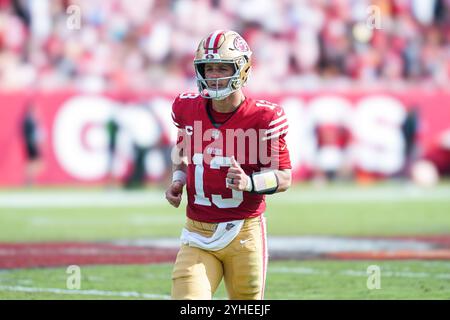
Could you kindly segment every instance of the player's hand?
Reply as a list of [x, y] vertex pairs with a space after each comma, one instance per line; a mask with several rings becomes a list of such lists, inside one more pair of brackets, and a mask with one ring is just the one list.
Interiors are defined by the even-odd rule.
[[227, 173], [227, 187], [234, 190], [239, 191], [245, 191], [248, 183], [248, 179], [247, 175], [236, 160], [235, 159], [233, 155], [231, 158], [231, 165]]
[[171, 205], [177, 208], [178, 208], [181, 202], [183, 189], [184, 184], [180, 181], [174, 181], [166, 191], [165, 196], [166, 194], [166, 198]]

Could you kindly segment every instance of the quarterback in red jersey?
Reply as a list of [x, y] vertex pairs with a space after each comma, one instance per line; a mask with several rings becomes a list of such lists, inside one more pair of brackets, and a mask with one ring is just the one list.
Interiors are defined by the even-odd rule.
[[264, 216], [265, 206], [265, 195], [287, 190], [291, 183], [291, 165], [285, 139], [288, 129], [287, 118], [281, 106], [262, 100], [254, 100], [244, 95], [242, 88], [247, 81], [251, 66], [251, 52], [245, 40], [236, 32], [219, 30], [210, 34], [199, 43], [194, 62], [199, 93], [187, 93], [179, 95], [173, 103], [172, 112], [173, 120], [179, 131], [173, 159], [173, 182], [166, 192], [167, 201], [177, 208], [180, 204], [183, 189], [186, 184], [187, 196], [187, 219], [181, 235], [181, 247], [176, 260], [173, 272], [172, 297], [176, 299], [211, 299], [220, 282], [223, 278], [230, 299], [263, 299], [267, 261], [266, 229]]

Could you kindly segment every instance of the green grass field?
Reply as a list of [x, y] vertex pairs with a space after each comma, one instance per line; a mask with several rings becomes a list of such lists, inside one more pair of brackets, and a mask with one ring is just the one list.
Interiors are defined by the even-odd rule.
[[[269, 263], [265, 299], [272, 299], [450, 299], [450, 262], [434, 261], [359, 261], [355, 262], [333, 261], [275, 261]], [[65, 268], [10, 270], [0, 272], [0, 299], [168, 299], [170, 295], [170, 277], [172, 265], [168, 264], [154, 264], [152, 265], [106, 266], [86, 266], [81, 268], [81, 290], [73, 291], [66, 288], [67, 273]], [[381, 268], [381, 288], [369, 290], [366, 285], [368, 277], [367, 267], [374, 264]], [[222, 283], [215, 295], [214, 299], [226, 299], [226, 292]], [[30, 290], [25, 288], [35, 288]]]
[[[286, 193], [273, 195], [268, 201], [268, 207], [266, 213], [269, 235], [328, 235], [361, 236], [429, 235], [450, 233], [450, 186], [445, 185], [435, 189], [418, 189], [394, 185], [385, 186], [358, 188], [354, 186], [332, 187], [317, 189], [310, 186], [298, 186]], [[0, 242], [39, 241], [86, 240], [97, 241], [159, 237], [178, 237], [184, 222], [184, 202], [178, 210], [165, 203], [163, 190], [151, 190], [147, 192], [153, 196], [144, 206], [140, 200], [136, 205], [127, 203], [119, 206], [95, 205], [98, 195], [103, 202], [109, 199], [103, 190], [77, 190], [76, 197], [94, 197], [92, 203], [80, 204], [75, 203], [47, 206], [43, 202], [37, 205], [8, 207], [8, 203], [0, 206]], [[74, 190], [36, 190], [19, 194], [24, 200], [29, 193], [35, 197], [45, 196], [51, 203], [52, 197], [57, 200], [63, 195], [70, 195]], [[7, 198], [18, 193], [14, 191], [0, 191], [0, 196]], [[146, 197], [146, 192], [138, 191], [139, 200]], [[113, 193], [110, 198], [115, 198]]]
[[[401, 184], [390, 184], [362, 188], [350, 185], [342, 185], [320, 188], [304, 185], [297, 186], [286, 193], [274, 195], [268, 201], [267, 218], [269, 235], [295, 236], [309, 235], [368, 236], [393, 236], [442, 235], [450, 233], [450, 186], [444, 184], [434, 189], [421, 189]], [[174, 209], [164, 202], [163, 190], [152, 189], [130, 194], [136, 201], [113, 202], [118, 198], [99, 189], [63, 189], [0, 190], [0, 242], [79, 241], [106, 241], [168, 237], [178, 237], [184, 222], [184, 208]], [[266, 299], [450, 299], [450, 261], [349, 261], [311, 260], [305, 261], [270, 261], [266, 289]], [[164, 299], [169, 297], [171, 265], [165, 264], [148, 265], [108, 266], [82, 266], [82, 289], [74, 293], [66, 288], [66, 268], [48, 268], [0, 270], [0, 299]], [[381, 269], [381, 289], [369, 290], [366, 285], [367, 277], [366, 269], [370, 265], [378, 265]], [[222, 284], [215, 297], [219, 299], [227, 298]], [[77, 199], [93, 198], [85, 203]], [[75, 200], [69, 201], [75, 192]]]

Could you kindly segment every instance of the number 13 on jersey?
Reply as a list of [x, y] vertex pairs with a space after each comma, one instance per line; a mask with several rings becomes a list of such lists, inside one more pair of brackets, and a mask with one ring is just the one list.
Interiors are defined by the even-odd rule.
[[[211, 206], [211, 202], [219, 208], [236, 208], [242, 203], [243, 199], [243, 192], [241, 191], [232, 190], [232, 198], [223, 198], [222, 195], [212, 194], [210, 199], [205, 196], [203, 180], [204, 170], [203, 154], [199, 153], [193, 154], [193, 162], [195, 166], [195, 190], [196, 192], [194, 196], [195, 198], [195, 204], [207, 206]], [[219, 156], [214, 156], [211, 160], [209, 167], [212, 169], [219, 169], [222, 167], [227, 167], [231, 166], [231, 158]], [[226, 181], [222, 181], [226, 185]]]

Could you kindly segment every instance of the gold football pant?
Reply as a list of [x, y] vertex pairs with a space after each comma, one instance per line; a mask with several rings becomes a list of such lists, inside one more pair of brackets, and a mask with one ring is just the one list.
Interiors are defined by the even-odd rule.
[[[202, 300], [211, 299], [223, 277], [229, 299], [249, 300], [254, 299], [263, 299], [268, 257], [267, 251], [265, 219], [262, 215], [255, 218], [246, 219], [239, 233], [227, 247], [217, 251], [209, 251], [186, 245], [182, 245], [177, 256], [172, 275], [172, 299], [189, 299]], [[217, 224], [200, 222], [187, 218], [186, 228], [190, 231], [209, 237], [213, 234]]]

